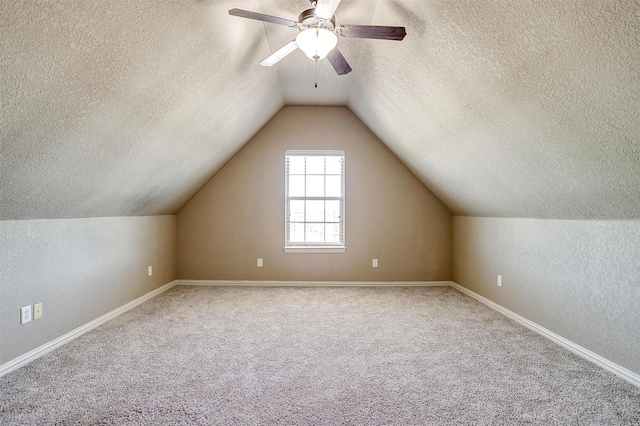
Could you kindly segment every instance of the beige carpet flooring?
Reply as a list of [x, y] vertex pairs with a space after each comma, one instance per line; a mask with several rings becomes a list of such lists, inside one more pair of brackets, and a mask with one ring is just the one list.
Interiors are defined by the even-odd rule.
[[545, 424], [593, 425], [640, 424], [640, 390], [451, 288], [210, 287], [178, 286], [20, 369], [0, 378], [0, 425], [140, 424], [231, 425], [300, 425]]

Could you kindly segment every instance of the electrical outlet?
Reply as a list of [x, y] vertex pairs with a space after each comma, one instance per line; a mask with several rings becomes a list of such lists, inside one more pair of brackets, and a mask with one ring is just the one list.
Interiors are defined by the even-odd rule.
[[148, 266], [148, 276], [152, 276], [153, 272], [153, 270], [152, 266]]
[[36, 320], [42, 317], [42, 303], [34, 304], [33, 319]]
[[257, 261], [257, 267], [263, 267], [263, 258], [258, 258]]
[[372, 259], [372, 266], [373, 268], [377, 268], [378, 266], [378, 259]]
[[30, 305], [25, 307], [21, 308], [21, 324], [25, 324], [31, 321], [32, 319], [32, 306]]
[[497, 284], [500, 288], [502, 285], [502, 275], [497, 275]]

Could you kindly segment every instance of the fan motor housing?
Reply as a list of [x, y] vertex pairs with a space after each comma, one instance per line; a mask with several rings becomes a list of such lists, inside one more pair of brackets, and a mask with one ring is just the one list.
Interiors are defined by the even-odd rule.
[[312, 27], [317, 27], [319, 26], [330, 31], [334, 31], [335, 27], [335, 15], [329, 20], [324, 21], [320, 21], [316, 18], [315, 13], [315, 8], [311, 8], [304, 11], [299, 15], [298, 20], [302, 28], [300, 28], [301, 31], [307, 28]]

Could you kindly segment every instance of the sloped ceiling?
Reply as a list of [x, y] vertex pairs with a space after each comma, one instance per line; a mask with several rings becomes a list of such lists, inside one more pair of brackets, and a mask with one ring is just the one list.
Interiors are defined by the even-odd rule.
[[373, 19], [378, 22], [389, 16], [401, 16], [409, 34], [400, 48], [387, 43], [368, 44], [361, 57], [359, 86], [350, 93], [348, 106], [401, 158], [453, 214], [494, 217], [516, 217], [604, 219], [640, 217], [640, 1], [562, 0], [524, 1], [439, 1], [417, 2], [379, 2]]
[[263, 27], [230, 17], [227, 11], [235, 3], [221, 2], [139, 0], [131, 1], [102, 0], [4, 1], [0, 2], [2, 112], [0, 116], [2, 144], [1, 186], [2, 194], [0, 214], [3, 219], [146, 215], [176, 213], [231, 156], [285, 105], [277, 74], [256, 65], [269, 51]]
[[[272, 68], [258, 66], [259, 61], [295, 37], [296, 29], [229, 16], [228, 9], [239, 8], [294, 19], [309, 6], [308, 0], [242, 1], [67, 0], [34, 2], [5, 0], [0, 2], [1, 78], [0, 143], [0, 220], [47, 218], [173, 214], [284, 105], [347, 105], [409, 167], [452, 213], [478, 216], [605, 219], [640, 218], [640, 4], [636, 1], [559, 1], [343, 0], [335, 14], [338, 23], [406, 26], [408, 35], [402, 42], [340, 38], [338, 46], [355, 71], [338, 77], [325, 60], [315, 65], [298, 50]], [[309, 131], [331, 133], [330, 129], [314, 129], [311, 121]]]

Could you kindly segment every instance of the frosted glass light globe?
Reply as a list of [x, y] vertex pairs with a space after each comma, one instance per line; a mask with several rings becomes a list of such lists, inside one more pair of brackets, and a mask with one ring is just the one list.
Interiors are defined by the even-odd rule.
[[328, 54], [337, 44], [337, 36], [332, 32], [323, 28], [319, 28], [310, 28], [300, 32], [296, 38], [296, 42], [299, 48], [311, 59], [317, 61], [325, 58]]

